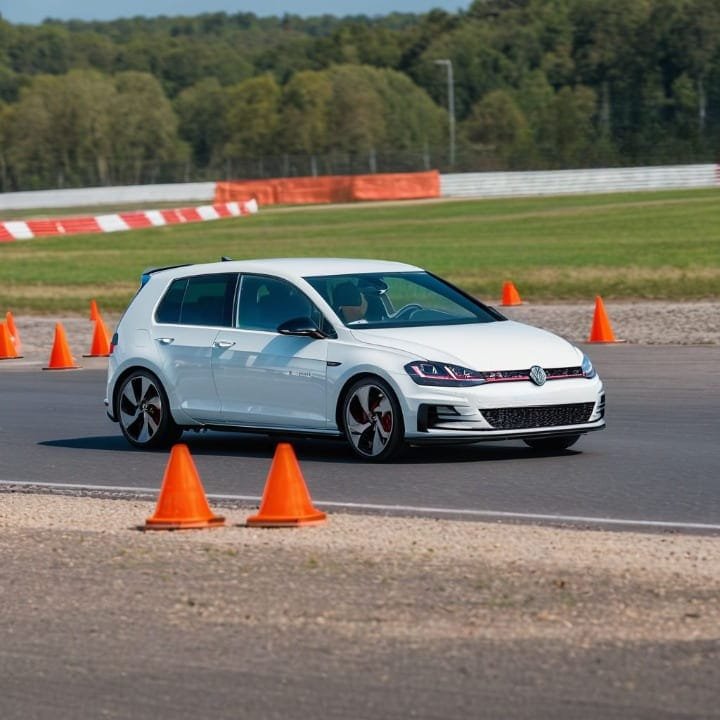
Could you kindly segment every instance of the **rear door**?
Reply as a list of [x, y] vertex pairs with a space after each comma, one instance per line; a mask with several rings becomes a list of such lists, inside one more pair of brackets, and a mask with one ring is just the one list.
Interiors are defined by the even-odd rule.
[[220, 402], [213, 378], [211, 364], [214, 342], [220, 329], [232, 325], [233, 307], [238, 277], [237, 273], [220, 273], [181, 278], [173, 281], [156, 309], [153, 341], [157, 347], [164, 375], [169, 386], [165, 389], [175, 398], [172, 404], [179, 407], [195, 420], [207, 422], [217, 422], [220, 411]]

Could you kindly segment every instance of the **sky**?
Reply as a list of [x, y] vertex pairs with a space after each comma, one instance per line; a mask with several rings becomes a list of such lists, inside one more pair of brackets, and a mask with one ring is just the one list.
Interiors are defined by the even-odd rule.
[[394, 11], [420, 13], [435, 8], [441, 8], [451, 12], [467, 8], [471, 0], [364, 0], [360, 3], [348, 0], [264, 0], [260, 3], [249, 0], [116, 0], [112, 2], [100, 2], [96, 0], [0, 0], [0, 15], [9, 22], [36, 24], [49, 17], [56, 19], [109, 20], [121, 17], [171, 15], [196, 15], [209, 12], [252, 12], [259, 16], [281, 16], [287, 13], [304, 16], [330, 14], [339, 16], [352, 15], [386, 15]]

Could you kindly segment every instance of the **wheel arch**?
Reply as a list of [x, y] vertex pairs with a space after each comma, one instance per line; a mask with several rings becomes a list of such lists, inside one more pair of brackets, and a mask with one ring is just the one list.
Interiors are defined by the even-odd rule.
[[157, 382], [163, 389], [169, 401], [169, 406], [170, 414], [177, 425], [184, 427], [191, 427], [195, 425], [189, 418], [183, 415], [178, 416], [175, 410], [175, 404], [170, 392], [167, 387], [162, 381], [158, 370], [148, 364], [139, 364], [135, 363], [123, 368], [114, 380], [111, 397], [109, 399], [113, 418], [117, 421], [118, 415], [118, 398], [120, 389], [124, 381], [128, 376], [137, 371], [143, 371], [152, 374]]
[[140, 370], [148, 372], [153, 375], [160, 385], [162, 384], [157, 374], [152, 368], [142, 365], [134, 364], [126, 367], [115, 378], [110, 399], [112, 415], [116, 418], [118, 417], [118, 400], [119, 392], [126, 378], [133, 373]]
[[402, 414], [403, 427], [406, 427], [406, 411], [404, 399], [398, 388], [391, 378], [377, 372], [373, 372], [369, 370], [362, 370], [354, 373], [345, 380], [340, 391], [337, 396], [337, 400], [335, 406], [335, 420], [338, 428], [342, 431], [343, 426], [342, 415], [342, 410], [349, 388], [359, 380], [365, 378], [378, 378], [387, 384], [393, 392]]

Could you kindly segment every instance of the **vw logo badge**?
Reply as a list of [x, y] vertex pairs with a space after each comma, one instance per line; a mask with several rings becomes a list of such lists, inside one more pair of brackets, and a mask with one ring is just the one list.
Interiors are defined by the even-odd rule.
[[545, 384], [547, 377], [545, 372], [542, 367], [535, 365], [531, 367], [529, 375], [532, 382], [538, 386], [541, 386]]

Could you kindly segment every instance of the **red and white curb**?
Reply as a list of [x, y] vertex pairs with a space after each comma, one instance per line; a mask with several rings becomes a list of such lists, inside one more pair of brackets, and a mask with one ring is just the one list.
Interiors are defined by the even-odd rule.
[[259, 207], [255, 199], [245, 202], [232, 202], [188, 208], [126, 212], [104, 215], [20, 221], [0, 221], [0, 242], [86, 233], [114, 232], [176, 224], [201, 222], [233, 217], [239, 217], [257, 213]]

